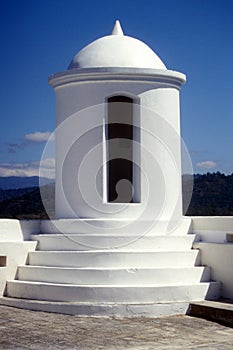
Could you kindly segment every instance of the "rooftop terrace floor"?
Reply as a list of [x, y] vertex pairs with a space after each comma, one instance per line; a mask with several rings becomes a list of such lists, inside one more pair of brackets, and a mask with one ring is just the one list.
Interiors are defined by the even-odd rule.
[[133, 318], [129, 319], [82, 317], [56, 314], [34, 311], [23, 310], [5, 306], [0, 306], [0, 349], [7, 349], [80, 349], [84, 350], [101, 349], [115, 350], [130, 349], [134, 350], [163, 349], [192, 349], [219, 350], [232, 349], [233, 339], [233, 329], [203, 319], [187, 316], [176, 316], [156, 318]]

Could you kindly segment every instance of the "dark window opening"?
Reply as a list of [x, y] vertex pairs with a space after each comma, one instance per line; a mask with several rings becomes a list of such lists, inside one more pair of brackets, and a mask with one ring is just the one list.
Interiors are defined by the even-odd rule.
[[125, 96], [116, 96], [108, 98], [108, 112], [107, 139], [111, 141], [108, 144], [108, 158], [107, 169], [108, 189], [107, 194], [108, 202], [121, 203], [128, 203], [133, 202], [133, 194], [132, 190], [133, 180], [133, 109], [133, 99]]

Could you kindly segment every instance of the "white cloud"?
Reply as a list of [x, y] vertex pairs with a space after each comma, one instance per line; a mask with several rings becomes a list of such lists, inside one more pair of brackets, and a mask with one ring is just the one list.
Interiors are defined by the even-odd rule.
[[39, 175], [40, 177], [51, 178], [55, 178], [55, 158], [48, 158], [41, 160], [40, 164]]
[[55, 167], [55, 158], [47, 158], [40, 161], [40, 166], [41, 168], [54, 169]]
[[217, 163], [213, 161], [202, 161], [204, 162], [200, 162], [195, 165], [199, 168], [206, 169], [212, 169], [217, 167]]
[[41, 161], [30, 161], [22, 163], [4, 163], [0, 164], [0, 176], [6, 177], [9, 176], [17, 176], [22, 177], [37, 176], [44, 177], [52, 179], [55, 178], [55, 159], [53, 158], [46, 158], [48, 159], [44, 159], [40, 162]]
[[46, 131], [48, 132], [35, 132], [27, 134], [24, 137], [20, 142], [14, 143], [9, 143], [8, 146], [8, 153], [16, 153], [17, 151], [25, 149], [25, 147], [30, 147], [34, 142], [34, 144], [38, 144], [49, 141], [49, 142], [53, 143], [54, 139], [55, 141], [54, 133], [50, 132]]
[[25, 135], [25, 139], [28, 141], [37, 143], [46, 142], [47, 142], [52, 134], [51, 132], [33, 132], [35, 133], [30, 133]]

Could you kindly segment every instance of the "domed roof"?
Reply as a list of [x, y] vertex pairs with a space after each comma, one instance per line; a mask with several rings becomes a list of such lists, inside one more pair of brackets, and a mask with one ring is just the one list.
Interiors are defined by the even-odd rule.
[[141, 41], [137, 39], [124, 35], [120, 25], [119, 21], [116, 21], [112, 34], [98, 39], [89, 44], [76, 54], [70, 64], [68, 69], [83, 68], [92, 68], [117, 67], [140, 68], [148, 68], [166, 70], [166, 66], [164, 64], [151, 48]]

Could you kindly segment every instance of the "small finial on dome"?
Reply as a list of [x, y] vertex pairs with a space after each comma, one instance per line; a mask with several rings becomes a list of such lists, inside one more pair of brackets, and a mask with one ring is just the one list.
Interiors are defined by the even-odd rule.
[[124, 35], [123, 31], [121, 27], [121, 25], [119, 21], [120, 20], [116, 20], [114, 27], [111, 34], [114, 35], [118, 35], [122, 36]]

